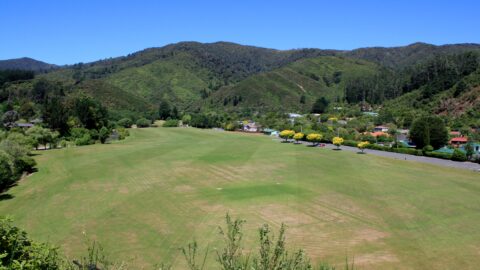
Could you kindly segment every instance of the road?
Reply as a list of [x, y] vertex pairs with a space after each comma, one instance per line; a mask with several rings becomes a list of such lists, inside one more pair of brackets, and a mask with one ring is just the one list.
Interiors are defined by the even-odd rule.
[[[375, 150], [365, 149], [365, 153], [385, 157], [392, 158], [400, 160], [405, 160], [426, 163], [447, 167], [457, 168], [461, 169], [465, 169], [480, 172], [480, 164], [471, 162], [459, 162], [455, 161], [436, 158], [421, 156], [410, 155], [406, 154], [383, 151]], [[360, 152], [358, 148], [354, 147], [345, 146], [341, 146], [342, 150], [354, 152]], [[337, 147], [332, 144], [325, 144], [325, 148], [333, 149]], [[304, 144], [310, 144], [305, 142], [301, 142]]]

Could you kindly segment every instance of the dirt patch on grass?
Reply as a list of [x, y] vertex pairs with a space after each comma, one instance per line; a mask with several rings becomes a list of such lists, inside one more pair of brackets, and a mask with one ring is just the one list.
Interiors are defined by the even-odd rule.
[[387, 252], [384, 251], [380, 252], [376, 252], [367, 254], [363, 254], [354, 257], [354, 261], [355, 265], [369, 265], [388, 262], [397, 262], [399, 261], [398, 257], [394, 254]]
[[173, 188], [173, 192], [178, 193], [189, 193], [194, 191], [196, 189], [189, 185], [178, 185]]
[[284, 205], [276, 204], [266, 204], [268, 205], [256, 206], [252, 206], [251, 209], [253, 211], [257, 210], [260, 217], [267, 222], [270, 223], [272, 222], [279, 226], [283, 223], [290, 227], [292, 227], [314, 223], [316, 220], [309, 215], [297, 211]]

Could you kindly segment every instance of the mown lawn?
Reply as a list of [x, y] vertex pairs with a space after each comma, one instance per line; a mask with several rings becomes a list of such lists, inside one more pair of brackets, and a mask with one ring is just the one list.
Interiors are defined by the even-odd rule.
[[178, 248], [196, 238], [204, 248], [208, 243], [212, 252], [218, 245], [217, 225], [222, 225], [225, 212], [246, 219], [246, 247], [257, 239], [257, 227], [266, 222], [278, 228], [282, 222], [288, 224], [287, 239], [290, 247], [303, 248], [314, 259], [342, 265], [346, 256], [354, 257], [355, 264], [363, 269], [477, 269], [480, 264], [480, 175], [473, 172], [366, 155], [280, 143], [266, 136], [247, 135], [206, 130], [175, 128], [151, 128], [131, 131], [132, 135], [126, 141], [110, 144], [38, 152], [37, 158], [39, 171], [23, 180], [8, 192], [13, 198], [0, 201], [0, 213], [13, 215], [16, 224], [24, 228], [36, 239], [60, 245], [70, 257], [85, 251], [85, 238], [98, 239], [113, 258], [127, 261], [138, 266], [147, 266], [162, 262], [171, 262], [182, 268], [183, 260]]

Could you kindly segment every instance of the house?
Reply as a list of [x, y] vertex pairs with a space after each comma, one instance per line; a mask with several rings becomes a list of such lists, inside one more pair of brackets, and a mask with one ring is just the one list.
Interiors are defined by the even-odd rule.
[[388, 132], [389, 128], [386, 126], [377, 126], [374, 128], [374, 132]]
[[459, 147], [464, 145], [468, 142], [468, 138], [466, 137], [454, 137], [456, 138], [452, 138], [449, 142], [450, 145], [454, 147]]
[[409, 130], [407, 129], [399, 129], [397, 134], [396, 135], [396, 140], [399, 141], [408, 141]]
[[339, 120], [336, 122], [340, 125], [347, 125], [347, 121], [345, 120]]
[[373, 117], [377, 117], [379, 114], [375, 112], [363, 112], [364, 115], [373, 116]]
[[462, 137], [460, 132], [458, 131], [450, 131], [449, 133], [450, 137], [454, 137], [452, 138], [458, 137]]
[[245, 124], [244, 124], [242, 128], [243, 131], [248, 132], [260, 132], [260, 126], [259, 126], [254, 122], [249, 122]]
[[371, 132], [370, 135], [374, 137], [384, 136], [387, 137], [389, 136], [389, 134], [385, 132], [381, 131], [377, 131], [375, 132]]
[[34, 126], [34, 124], [30, 123], [15, 123], [15, 127], [24, 128], [24, 129], [28, 129]]

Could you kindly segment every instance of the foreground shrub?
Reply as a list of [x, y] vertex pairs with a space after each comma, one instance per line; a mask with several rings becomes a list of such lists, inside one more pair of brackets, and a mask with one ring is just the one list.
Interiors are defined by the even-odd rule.
[[27, 270], [46, 269], [61, 269], [62, 261], [60, 260], [56, 249], [46, 244], [35, 242], [31, 240], [27, 237], [27, 233], [12, 225], [11, 220], [6, 218], [0, 218], [0, 269], [23, 269]]
[[[300, 249], [292, 253], [288, 251], [285, 236], [286, 226], [282, 224], [277, 237], [275, 238], [269, 225], [265, 224], [259, 230], [259, 247], [251, 250], [258, 250], [258, 253], [248, 252], [242, 249], [242, 240], [243, 238], [242, 227], [245, 221], [239, 219], [233, 220], [227, 213], [226, 218], [226, 227], [220, 227], [219, 232], [223, 240], [223, 244], [216, 252], [216, 260], [221, 269], [228, 270], [246, 269], [259, 270], [310, 270], [314, 269], [325, 270], [331, 270], [336, 269], [326, 264], [321, 264], [315, 267], [302, 249]], [[197, 261], [198, 255], [198, 246], [196, 242], [193, 242], [185, 248], [181, 248], [190, 270], [197, 270], [204, 269], [206, 259], [208, 255], [208, 249], [204, 256], [200, 256], [202, 261]], [[347, 261], [347, 267], [344, 269], [351, 269]]]

